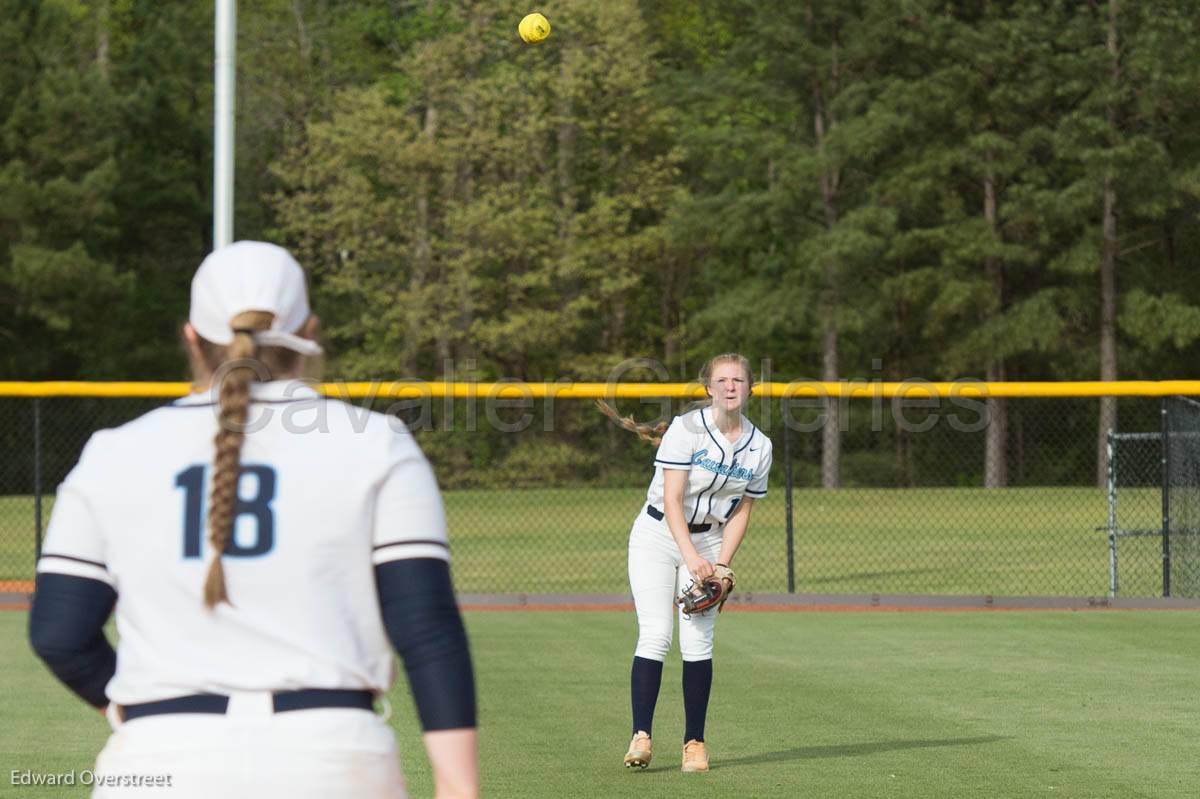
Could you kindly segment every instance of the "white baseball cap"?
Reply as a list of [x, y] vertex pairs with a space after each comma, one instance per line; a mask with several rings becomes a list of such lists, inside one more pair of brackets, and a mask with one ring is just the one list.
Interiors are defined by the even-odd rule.
[[270, 330], [256, 332], [254, 338], [259, 345], [283, 347], [307, 355], [318, 355], [323, 351], [317, 343], [294, 334], [305, 324], [310, 315], [304, 271], [287, 250], [274, 244], [254, 241], [239, 241], [214, 251], [202, 262], [192, 281], [189, 321], [200, 337], [219, 345], [228, 345], [235, 339], [231, 321], [238, 314], [248, 311], [263, 311], [275, 314]]

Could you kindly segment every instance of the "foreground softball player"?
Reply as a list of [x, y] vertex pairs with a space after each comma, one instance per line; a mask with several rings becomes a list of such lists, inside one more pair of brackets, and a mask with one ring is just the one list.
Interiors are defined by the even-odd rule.
[[[652, 722], [661, 682], [663, 663], [671, 643], [674, 611], [672, 601], [693, 583], [700, 584], [727, 570], [745, 535], [754, 499], [766, 495], [768, 474], [772, 459], [772, 442], [740, 413], [750, 395], [752, 379], [749, 363], [743, 356], [729, 353], [711, 358], [699, 375], [712, 401], [706, 406], [676, 417], [665, 432], [655, 458], [655, 472], [646, 501], [631, 529], [628, 558], [629, 576], [640, 629], [631, 674], [633, 737], [623, 763], [628, 767], [645, 768], [650, 763]], [[705, 722], [713, 675], [713, 633], [719, 606], [692, 615], [679, 610], [679, 639], [683, 665], [682, 677], [686, 724], [682, 762], [684, 772], [707, 771], [710, 765], [705, 747]]]
[[[30, 624], [31, 644], [55, 675], [84, 700], [105, 711], [115, 731], [97, 759], [95, 796], [280, 797], [404, 797], [405, 791], [392, 730], [371, 708], [395, 678], [389, 640], [402, 657], [423, 728], [438, 797], [472, 797], [478, 794], [475, 691], [467, 640], [452, 590], [443, 507], [432, 470], [409, 434], [395, 419], [322, 398], [298, 380], [305, 355], [317, 355], [302, 269], [284, 249], [264, 243], [239, 242], [209, 255], [195, 275], [185, 338], [198, 386], [211, 387], [90, 439], [78, 463], [59, 489], [38, 571]], [[115, 605], [119, 648], [115, 654], [101, 630]]]

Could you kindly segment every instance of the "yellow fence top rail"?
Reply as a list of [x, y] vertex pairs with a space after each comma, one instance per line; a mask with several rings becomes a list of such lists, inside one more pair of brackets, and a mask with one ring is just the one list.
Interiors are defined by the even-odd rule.
[[[978, 381], [930, 382], [916, 379], [902, 382], [855, 381], [827, 382], [800, 380], [787, 383], [771, 381], [754, 386], [754, 396], [808, 398], [838, 397], [926, 399], [930, 398], [975, 399], [1010, 397], [1157, 397], [1173, 395], [1200, 395], [1200, 381], [1024, 382], [986, 382]], [[696, 383], [526, 383], [522, 382], [452, 383], [411, 380], [359, 382], [335, 382], [316, 384], [316, 389], [329, 396], [347, 399], [483, 398], [487, 399], [694, 398], [704, 397], [703, 387]], [[185, 382], [29, 382], [0, 382], [0, 397], [89, 397], [178, 398], [191, 392], [192, 385]]]

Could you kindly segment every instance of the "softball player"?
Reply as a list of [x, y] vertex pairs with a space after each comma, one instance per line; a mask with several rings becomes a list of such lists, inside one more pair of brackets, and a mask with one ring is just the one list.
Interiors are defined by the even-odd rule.
[[[711, 399], [710, 404], [675, 418], [662, 437], [655, 459], [655, 473], [644, 505], [631, 529], [628, 558], [629, 577], [638, 619], [639, 633], [631, 670], [632, 740], [624, 760], [625, 767], [645, 767], [650, 763], [652, 721], [661, 682], [663, 662], [671, 644], [675, 597], [693, 581], [699, 582], [713, 574], [713, 563], [729, 566], [746, 533], [754, 499], [766, 495], [773, 443], [740, 412], [749, 398], [752, 380], [749, 362], [741, 355], [727, 353], [712, 358], [699, 374]], [[713, 674], [713, 634], [718, 610], [713, 609], [688, 617], [679, 612], [679, 641], [682, 658], [685, 725], [682, 771], [707, 771], [709, 766], [705, 743], [705, 721]]]
[[[85, 701], [105, 711], [115, 731], [97, 759], [95, 797], [138, 795], [205, 797], [404, 797], [405, 790], [392, 731], [372, 706], [394, 681], [396, 663], [388, 642], [401, 654], [423, 728], [439, 798], [477, 795], [475, 692], [468, 644], [452, 590], [443, 506], [432, 470], [409, 433], [395, 419], [325, 399], [297, 379], [305, 355], [317, 355], [302, 269], [284, 249], [260, 242], [239, 242], [211, 254], [195, 274], [185, 337], [197, 384], [208, 389], [90, 438], [78, 463], [59, 489], [38, 571], [30, 624], [31, 645], [58, 678]], [[101, 630], [115, 605], [119, 644], [115, 654]]]

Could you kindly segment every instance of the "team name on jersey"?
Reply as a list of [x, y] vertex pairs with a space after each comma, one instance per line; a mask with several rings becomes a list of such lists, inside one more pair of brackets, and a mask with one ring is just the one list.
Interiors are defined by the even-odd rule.
[[753, 480], [754, 474], [752, 470], [738, 465], [736, 460], [727, 466], [716, 460], [706, 457], [708, 453], [707, 449], [698, 450], [693, 456], [692, 464], [711, 472], [738, 480]]

